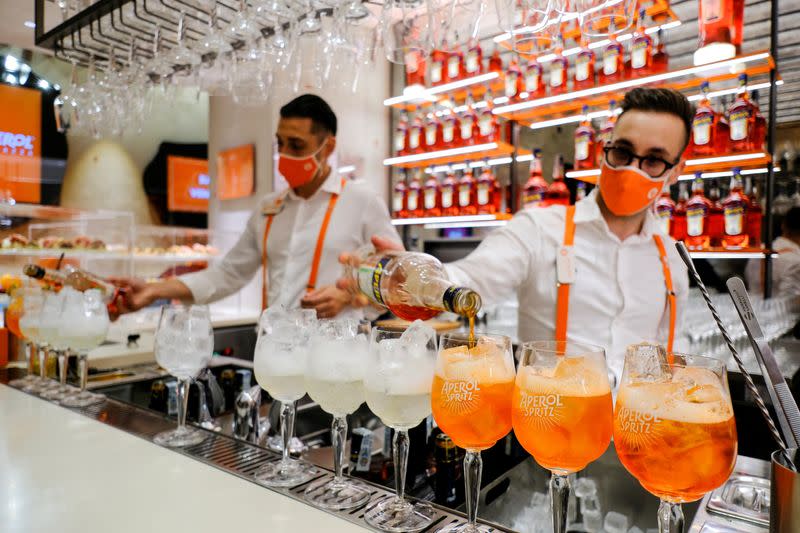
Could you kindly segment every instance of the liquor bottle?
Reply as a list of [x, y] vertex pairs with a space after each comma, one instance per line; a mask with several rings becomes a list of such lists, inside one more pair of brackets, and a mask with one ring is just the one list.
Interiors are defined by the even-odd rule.
[[685, 181], [678, 184], [678, 199], [674, 213], [673, 226], [673, 232], [671, 236], [676, 240], [680, 241], [685, 240], [687, 228], [686, 205], [688, 201], [688, 193]]
[[664, 34], [661, 28], [659, 28], [656, 35], [657, 43], [654, 47], [654, 51], [652, 57], [652, 61], [651, 70], [652, 74], [663, 73], [668, 71], [669, 63], [669, 56], [666, 50], [666, 43]]
[[57, 270], [45, 268], [34, 264], [26, 264], [23, 268], [24, 274], [31, 278], [43, 281], [51, 286], [61, 288], [59, 287], [69, 286], [76, 290], [81, 292], [92, 289], [99, 289], [104, 295], [106, 299], [112, 298], [118, 290], [116, 286], [102, 278], [85, 270], [70, 265], [66, 265], [63, 270]]
[[716, 143], [717, 126], [719, 121], [719, 116], [714, 110], [708, 97], [709, 89], [709, 83], [705, 80], [700, 87], [703, 95], [702, 100], [698, 103], [692, 125], [691, 154], [697, 156], [701, 156], [714, 155]]
[[468, 92], [465, 102], [466, 109], [461, 113], [459, 120], [460, 142], [464, 145], [472, 145], [479, 142], [480, 134], [479, 119], [474, 109], [474, 100], [471, 92]]
[[434, 111], [430, 111], [426, 117], [424, 129], [424, 151], [429, 152], [439, 150], [442, 145], [442, 125], [440, 120], [436, 115]]
[[406, 185], [404, 177], [397, 179], [393, 188], [392, 199], [392, 218], [406, 218], [408, 215], [406, 207], [406, 196], [409, 188]]
[[645, 8], [639, 10], [638, 25], [631, 40], [630, 49], [630, 69], [626, 74], [632, 78], [646, 76], [651, 74], [653, 58], [653, 43], [652, 39], [645, 31]]
[[743, 194], [741, 177], [739, 168], [734, 168], [730, 184], [729, 193], [722, 202], [724, 213], [724, 231], [722, 239], [722, 244], [724, 248], [731, 249], [738, 249], [748, 246], [748, 232], [745, 224], [748, 201], [748, 198]]
[[748, 201], [746, 213], [746, 223], [749, 245], [751, 247], [761, 247], [762, 243], [762, 222], [763, 210], [761, 204], [757, 185], [753, 184], [751, 189], [747, 191]]
[[452, 169], [449, 169], [440, 184], [440, 192], [442, 212], [442, 216], [455, 216], [459, 214], [459, 209], [456, 201], [457, 181], [453, 172]]
[[[441, 49], [435, 49], [431, 54], [429, 79], [432, 86], [443, 84], [447, 82], [447, 65], [448, 53]], [[446, 48], [447, 46], [446, 42], [443, 42], [441, 47]]]
[[402, 111], [397, 126], [394, 133], [394, 150], [397, 155], [408, 155], [408, 139], [409, 125], [407, 112]]
[[575, 158], [575, 170], [582, 170], [594, 168], [596, 161], [596, 154], [595, 131], [588, 116], [588, 106], [584, 105], [582, 111], [584, 118], [576, 129], [574, 134]]
[[576, 188], [576, 203], [582, 200], [586, 197], [587, 191], [586, 193], [587, 184], [582, 181], [578, 181]]
[[589, 88], [595, 86], [595, 54], [593, 50], [589, 48], [588, 41], [585, 37], [581, 37], [580, 44], [580, 51], [576, 54], [573, 84], [573, 90], [579, 90]]
[[564, 180], [564, 169], [563, 156], [557, 153], [554, 163], [552, 177], [552, 181], [549, 185], [545, 194], [545, 202], [549, 205], [570, 205], [570, 192]]
[[664, 235], [673, 235], [673, 223], [675, 214], [676, 206], [675, 202], [672, 200], [669, 188], [665, 188], [655, 203], [655, 212], [657, 221], [661, 230]]
[[698, 16], [699, 28], [699, 40], [697, 56], [703, 54], [702, 49], [712, 46], [719, 51], [726, 48], [730, 49], [724, 57], [714, 53], [714, 60], [721, 59], [726, 59], [738, 53], [742, 38], [742, 26], [744, 2], [733, 0], [700, 0]]
[[467, 167], [462, 173], [457, 186], [458, 193], [457, 197], [458, 199], [459, 215], [475, 215], [477, 212], [477, 208], [475, 184], [475, 180], [469, 163], [467, 163]]
[[512, 57], [506, 70], [505, 81], [505, 96], [510, 100], [517, 99], [522, 90], [522, 75], [519, 66], [515, 57]]
[[492, 90], [488, 87], [484, 97], [486, 105], [481, 108], [477, 113], [479, 136], [478, 143], [485, 143], [496, 142], [499, 138], [499, 129], [496, 115], [493, 112], [494, 107]]
[[419, 178], [419, 174], [415, 173], [408, 185], [406, 200], [407, 217], [412, 218], [417, 218], [422, 217], [424, 212], [421, 199], [422, 188], [422, 184]]
[[523, 73], [524, 81], [524, 91], [528, 93], [528, 98], [532, 99], [542, 97], [545, 95], [545, 89], [543, 75], [543, 70], [541, 64], [534, 58], [530, 58], [527, 62]]
[[545, 193], [547, 192], [548, 184], [543, 178], [541, 158], [541, 149], [534, 149], [530, 167], [530, 172], [529, 177], [523, 189], [523, 193], [521, 197], [521, 204], [520, 208], [545, 207]]
[[435, 461], [434, 496], [434, 500], [437, 504], [453, 507], [464, 497], [461, 493], [463, 485], [463, 472], [461, 468], [462, 458], [457, 447], [449, 436], [443, 433], [436, 436], [434, 457]]
[[464, 55], [461, 50], [460, 46], [456, 45], [449, 51], [447, 59], [447, 78], [449, 82], [460, 80], [464, 77]]
[[723, 98], [719, 105], [721, 110], [717, 111], [715, 108], [715, 113], [718, 118], [716, 125], [716, 130], [714, 136], [714, 147], [715, 155], [722, 155], [730, 153], [730, 128], [728, 119], [725, 112], [725, 99]]
[[504, 71], [503, 62], [497, 44], [495, 44], [493, 51], [488, 61], [488, 67], [487, 72], [493, 72], [501, 73]]
[[730, 133], [730, 148], [733, 153], [751, 151], [753, 144], [754, 122], [753, 109], [748, 97], [747, 88], [747, 75], [742, 73], [739, 77], [739, 89], [735, 100], [728, 110]]
[[599, 81], [600, 85], [614, 83], [622, 80], [624, 76], [624, 54], [622, 45], [617, 41], [615, 24], [613, 18], [609, 25], [609, 43], [604, 47], [602, 55], [602, 61], [603, 67], [600, 72]]
[[421, 113], [417, 112], [414, 115], [409, 127], [408, 142], [408, 148], [407, 150], [409, 154], [417, 154], [424, 151], [423, 145], [424, 131], [424, 127], [421, 116]]
[[556, 36], [554, 40], [554, 59], [550, 62], [548, 67], [549, 73], [549, 86], [551, 95], [563, 93], [567, 91], [568, 69], [569, 65], [567, 60], [563, 55], [563, 41], [560, 36]]
[[479, 41], [473, 38], [470, 42], [470, 45], [465, 58], [464, 65], [465, 77], [473, 77], [482, 73], [483, 67], [483, 55], [482, 48]]
[[617, 120], [616, 105], [616, 100], [611, 100], [609, 104], [610, 115], [603, 123], [598, 133], [596, 141], [596, 167], [601, 167], [605, 156], [604, 147], [612, 140], [613, 132]]
[[439, 183], [434, 174], [430, 174], [424, 183], [422, 191], [424, 214], [425, 217], [437, 217], [442, 215], [440, 192]]
[[711, 204], [704, 194], [704, 184], [701, 172], [695, 173], [695, 179], [692, 186], [692, 195], [686, 203], [686, 222], [687, 226], [685, 242], [687, 247], [692, 250], [700, 250], [707, 249], [710, 245], [710, 238], [708, 224], [708, 218], [710, 214]]
[[758, 91], [753, 91], [753, 96], [751, 101], [753, 109], [754, 119], [754, 131], [752, 137], [752, 145], [751, 149], [754, 151], [763, 151], [766, 137], [767, 126], [765, 117], [761, 113], [759, 103], [758, 105], [759, 95]]
[[496, 211], [495, 199], [496, 189], [496, 182], [490, 167], [486, 160], [484, 166], [476, 182], [477, 196], [476, 201], [478, 214], [494, 214]]
[[449, 105], [445, 106], [441, 120], [441, 141], [438, 149], [444, 149], [456, 147], [462, 145], [462, 139], [460, 133], [461, 118], [458, 117], [454, 111], [455, 104], [450, 100]]
[[710, 246], [714, 247], [718, 247], [722, 245], [722, 237], [724, 230], [724, 213], [720, 200], [721, 198], [718, 181], [716, 179], [712, 180], [708, 198], [711, 203], [711, 208], [708, 221], [710, 241]]
[[426, 64], [424, 55], [419, 51], [413, 51], [406, 55], [407, 60], [405, 64], [406, 74], [406, 86], [417, 85], [425, 85], [425, 76]]
[[420, 253], [395, 251], [376, 252], [370, 245], [358, 251], [358, 267], [348, 266], [348, 277], [356, 282], [359, 290], [374, 303], [385, 307], [401, 319], [412, 321], [417, 319], [426, 320], [446, 311], [473, 318], [481, 308], [481, 299], [477, 292], [470, 289], [453, 285], [439, 260], [429, 255]]

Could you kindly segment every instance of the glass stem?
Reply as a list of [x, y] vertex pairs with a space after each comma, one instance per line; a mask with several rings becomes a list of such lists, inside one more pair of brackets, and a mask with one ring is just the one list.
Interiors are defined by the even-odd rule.
[[47, 376], [47, 350], [44, 348], [39, 348], [38, 358], [39, 360], [39, 372], [41, 380], [45, 380]]
[[30, 376], [34, 376], [34, 365], [35, 359], [34, 355], [36, 352], [36, 346], [32, 343], [26, 342], [26, 358], [28, 374]]
[[82, 352], [78, 354], [79, 362], [80, 385], [81, 393], [85, 393], [87, 388], [88, 380], [88, 352]]
[[465, 493], [466, 503], [466, 507], [469, 525], [472, 529], [476, 528], [477, 514], [481, 480], [482, 474], [482, 459], [479, 451], [475, 451], [467, 450], [464, 459], [464, 472], [466, 495]]
[[332, 442], [334, 457], [334, 464], [335, 474], [334, 481], [338, 483], [344, 482], [343, 472], [347, 426], [347, 421], [345, 416], [337, 416], [333, 419], [331, 432], [332, 436]]
[[684, 517], [681, 505], [663, 500], [661, 500], [658, 512], [658, 519], [659, 533], [683, 533], [684, 529]]
[[186, 419], [188, 404], [188, 394], [190, 382], [188, 379], [178, 379], [176, 390], [177, 408], [178, 406], [177, 419], [177, 430], [180, 431], [184, 430], [186, 425]]
[[65, 351], [59, 351], [58, 354], [59, 381], [62, 386], [66, 386], [68, 353]]
[[396, 493], [398, 501], [401, 505], [405, 500], [405, 489], [408, 457], [409, 453], [409, 436], [407, 430], [395, 430], [393, 438], [393, 457], [395, 468], [395, 475]]
[[552, 510], [553, 533], [565, 533], [567, 529], [567, 516], [570, 488], [568, 476], [552, 473], [549, 486]]
[[294, 434], [295, 412], [295, 402], [281, 402], [280, 420], [281, 434], [283, 443], [282, 460], [284, 464], [290, 462], [290, 448], [291, 440]]

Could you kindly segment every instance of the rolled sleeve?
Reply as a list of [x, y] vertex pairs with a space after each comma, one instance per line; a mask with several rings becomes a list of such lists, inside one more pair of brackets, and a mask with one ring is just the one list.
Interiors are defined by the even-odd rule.
[[399, 243], [401, 242], [398, 232], [393, 224], [386, 204], [376, 195], [372, 194], [364, 209], [363, 222], [362, 226], [363, 230], [362, 238], [365, 244], [368, 244], [373, 236], [377, 236], [390, 239]]

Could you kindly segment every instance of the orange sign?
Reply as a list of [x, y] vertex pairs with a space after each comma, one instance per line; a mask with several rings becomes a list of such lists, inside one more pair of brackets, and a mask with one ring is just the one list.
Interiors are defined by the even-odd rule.
[[0, 197], [9, 194], [16, 202], [40, 203], [41, 161], [41, 93], [36, 90], [0, 84], [0, 138]]
[[167, 175], [168, 211], [192, 212], [207, 213], [210, 194], [210, 177], [208, 171], [208, 161], [204, 159], [192, 158], [169, 155], [167, 159]]
[[237, 147], [219, 152], [217, 156], [217, 197], [221, 200], [225, 200], [245, 197], [251, 195], [254, 191], [254, 144]]

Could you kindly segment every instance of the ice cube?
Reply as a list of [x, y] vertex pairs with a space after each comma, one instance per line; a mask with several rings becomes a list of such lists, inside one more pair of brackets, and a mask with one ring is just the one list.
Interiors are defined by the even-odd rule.
[[435, 347], [436, 333], [435, 329], [429, 326], [420, 320], [416, 320], [411, 323], [401, 335], [399, 340], [408, 345], [426, 347], [432, 340]]
[[611, 511], [606, 514], [604, 522], [604, 528], [606, 533], [627, 533], [629, 520], [627, 516], [617, 512]]
[[644, 533], [641, 529], [634, 525], [635, 526], [631, 526], [631, 527], [628, 531], [628, 533]]
[[628, 346], [625, 361], [629, 379], [636, 382], [665, 382], [671, 380], [671, 371], [665, 348], [661, 345], [649, 343], [641, 343]]
[[597, 494], [597, 486], [595, 480], [591, 478], [585, 477], [577, 479], [574, 485], [574, 492], [577, 497], [582, 499]]

